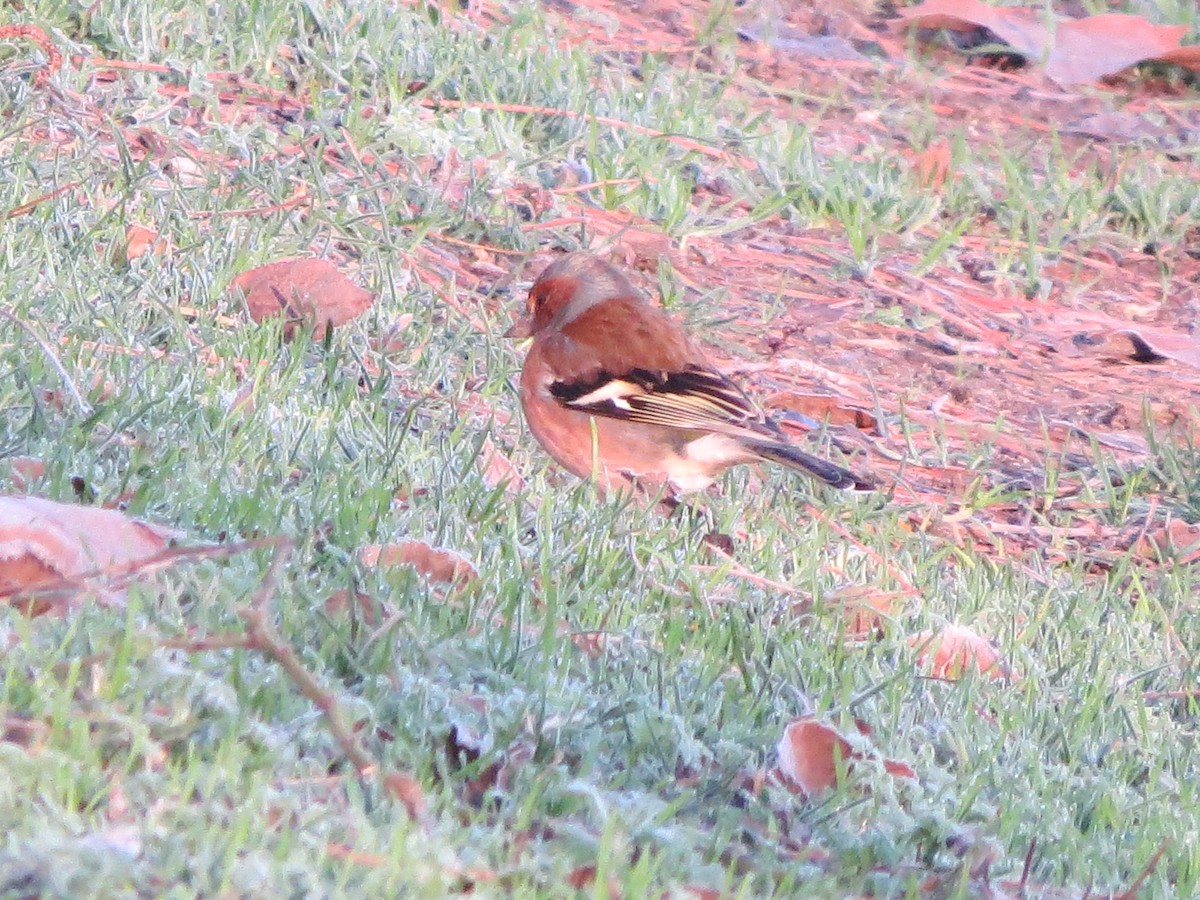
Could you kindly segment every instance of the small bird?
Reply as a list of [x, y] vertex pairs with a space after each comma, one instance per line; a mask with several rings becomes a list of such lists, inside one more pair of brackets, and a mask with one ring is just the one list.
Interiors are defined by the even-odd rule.
[[636, 485], [671, 488], [674, 493], [687, 493], [707, 488], [725, 469], [737, 464], [768, 460], [805, 472], [837, 488], [869, 488], [871, 484], [848, 470], [799, 450], [739, 387], [709, 364], [700, 348], [668, 313], [649, 304], [626, 277], [608, 262], [585, 252], [574, 252], [554, 262], [543, 271], [529, 291], [527, 311], [505, 335], [514, 338], [533, 338], [520, 378], [520, 397], [526, 419], [536, 439], [561, 466], [576, 475], [617, 491]]

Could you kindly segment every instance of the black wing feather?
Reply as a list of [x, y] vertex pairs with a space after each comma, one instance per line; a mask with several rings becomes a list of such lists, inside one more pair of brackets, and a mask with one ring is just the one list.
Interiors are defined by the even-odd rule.
[[604, 371], [585, 382], [555, 382], [550, 385], [550, 392], [562, 406], [588, 413], [630, 421], [684, 429], [707, 429], [722, 430], [746, 428], [757, 431], [766, 424], [764, 415], [735, 384], [714, 370], [693, 366], [681, 371], [667, 372], [636, 368], [618, 377]]

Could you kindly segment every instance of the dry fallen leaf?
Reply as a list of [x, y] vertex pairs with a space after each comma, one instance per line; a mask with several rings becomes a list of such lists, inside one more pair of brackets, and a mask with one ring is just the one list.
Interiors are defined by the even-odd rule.
[[341, 589], [332, 593], [324, 602], [324, 611], [332, 619], [356, 617], [367, 625], [372, 626], [380, 624], [385, 616], [381, 603], [375, 598], [364, 592]]
[[777, 747], [780, 771], [806, 795], [812, 796], [836, 786], [839, 761], [847, 762], [853, 757], [854, 752], [849, 742], [833, 727], [808, 718], [795, 721], [786, 726], [784, 733]]
[[870, 585], [851, 585], [829, 593], [823, 599], [828, 606], [840, 608], [845, 622], [845, 634], [847, 638], [859, 640], [880, 636], [889, 620], [895, 619], [897, 605], [903, 602], [906, 595], [901, 592], [887, 592]]
[[949, 141], [943, 138], [931, 144], [915, 156], [912, 165], [913, 172], [918, 185], [924, 189], [939, 191], [945, 184], [950, 174], [952, 155]]
[[412, 540], [386, 545], [371, 545], [360, 550], [359, 557], [362, 564], [373, 567], [410, 566], [431, 582], [463, 586], [478, 580], [478, 573], [474, 566], [461, 555], [452, 551], [435, 548], [424, 542]]
[[1193, 47], [1180, 47], [1180, 41], [1188, 30], [1187, 26], [1156, 25], [1141, 16], [1121, 14], [1101, 14], [1078, 19], [1057, 18], [1037, 8], [990, 6], [978, 0], [927, 0], [917, 6], [897, 12], [906, 23], [921, 27], [963, 31], [982, 26], [1032, 63], [1043, 65], [1047, 76], [1061, 85], [1089, 83], [1117, 73], [1133, 65], [1150, 60], [1161, 60], [1195, 68], [1200, 55]]
[[506, 494], [511, 497], [517, 496], [526, 489], [526, 484], [516, 467], [493, 442], [490, 437], [485, 436], [477, 462], [486, 483], [493, 488], [502, 486]]
[[44, 476], [46, 469], [45, 463], [39, 458], [30, 456], [15, 456], [6, 460], [9, 471], [9, 479], [13, 488], [20, 492], [27, 491], [31, 483], [36, 481]]
[[[843, 767], [852, 761], [878, 757], [874, 754], [856, 750], [851, 742], [836, 729], [811, 717], [803, 717], [788, 724], [777, 747], [780, 773], [796, 788], [805, 795], [811, 797], [836, 786], [840, 760]], [[881, 759], [885, 770], [894, 776], [917, 780], [916, 772], [908, 765], [897, 760]], [[861, 738], [869, 737], [869, 730], [860, 725]]]
[[1094, 82], [1145, 61], [1158, 59], [1180, 48], [1180, 39], [1189, 31], [1187, 26], [1156, 25], [1139, 16], [1120, 14], [1102, 14], [1076, 20], [1059, 21], [1053, 48], [1044, 68], [1048, 77], [1060, 84], [1077, 84]]
[[[176, 532], [128, 518], [116, 511], [60, 503], [36, 497], [0, 496], [0, 599], [22, 594], [21, 608], [30, 615], [39, 615], [60, 604], [62, 583], [92, 573], [99, 574], [148, 559], [163, 551]], [[54, 598], [45, 594], [38, 598], [37, 589], [55, 588]], [[119, 602], [121, 594], [105, 594], [109, 602]]]
[[155, 256], [162, 257], [170, 253], [174, 248], [168, 239], [161, 238], [159, 232], [152, 228], [136, 224], [129, 224], [126, 229], [124, 248], [118, 248], [116, 255], [119, 257], [113, 261], [117, 264], [131, 262], [149, 252], [153, 252]]
[[964, 626], [948, 625], [937, 634], [923, 632], [910, 638], [910, 643], [918, 649], [917, 661], [931, 677], [956, 681], [969, 671], [988, 676], [990, 680], [1012, 679], [1012, 674], [993, 645], [973, 630]]
[[261, 322], [271, 316], [284, 315], [287, 320], [285, 335], [290, 338], [299, 324], [312, 324], [317, 338], [323, 337], [327, 327], [336, 327], [354, 319], [369, 308], [374, 300], [371, 293], [354, 284], [332, 263], [319, 259], [297, 258], [275, 262], [243, 272], [233, 280], [232, 287], [243, 293], [248, 311], [254, 321]]
[[1186, 565], [1200, 558], [1200, 525], [1190, 524], [1181, 519], [1173, 518], [1148, 530], [1138, 538], [1132, 549], [1137, 555], [1155, 562], [1162, 561], [1169, 561], [1176, 565]]
[[1181, 364], [1200, 369], [1200, 335], [1189, 335], [1157, 329], [1141, 327], [1134, 329], [1126, 329], [1120, 332], [1132, 345], [1131, 357], [1137, 361], [1153, 361], [1157, 358], [1168, 359]]

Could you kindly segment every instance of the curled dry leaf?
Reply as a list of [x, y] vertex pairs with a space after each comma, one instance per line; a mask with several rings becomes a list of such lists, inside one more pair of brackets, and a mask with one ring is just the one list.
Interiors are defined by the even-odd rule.
[[14, 490], [22, 492], [28, 490], [30, 484], [36, 481], [44, 476], [46, 469], [45, 463], [39, 458], [31, 456], [19, 456], [10, 458], [6, 461], [9, 472], [9, 480]]
[[[839, 766], [858, 760], [879, 758], [875, 752], [855, 749], [854, 744], [838, 730], [811, 717], [803, 717], [788, 724], [777, 747], [779, 770], [789, 783], [805, 795], [811, 797], [836, 786]], [[881, 758], [884, 768], [890, 775], [916, 780], [916, 772], [904, 762]], [[869, 735], [869, 729], [862, 725], [856, 741], [860, 746]]]
[[813, 796], [836, 786], [839, 761], [849, 762], [854, 753], [850, 743], [833, 727], [809, 718], [805, 718], [789, 723], [777, 747], [780, 772], [807, 796]]
[[359, 552], [360, 561], [365, 565], [374, 567], [409, 566], [431, 582], [465, 586], [478, 580], [478, 572], [470, 562], [456, 552], [435, 548], [426, 543], [414, 540], [385, 545], [372, 545], [364, 548]]
[[1140, 327], [1136, 330], [1126, 329], [1119, 333], [1128, 340], [1132, 350], [1129, 356], [1137, 362], [1153, 362], [1167, 359], [1194, 368], [1200, 369], [1200, 336], [1182, 334], [1163, 330]]
[[952, 161], [951, 147], [948, 140], [941, 139], [931, 144], [913, 158], [913, 172], [919, 187], [939, 191], [945, 184], [950, 174]]
[[856, 585], [845, 587], [826, 595], [824, 600], [828, 605], [840, 608], [845, 622], [845, 636], [851, 639], [866, 639], [880, 635], [889, 620], [895, 618], [897, 605], [902, 604], [906, 595], [900, 592], [886, 592], [869, 585]]
[[526, 484], [516, 467], [488, 436], [485, 436], [478, 459], [478, 463], [485, 481], [492, 488], [503, 486], [506, 495], [517, 496], [526, 488]]
[[1136, 540], [1132, 549], [1137, 555], [1153, 561], [1169, 560], [1178, 565], [1185, 565], [1200, 559], [1200, 525], [1189, 524], [1181, 519], [1173, 518], [1148, 530]]
[[[170, 539], [179, 536], [176, 532], [128, 518], [119, 512], [60, 503], [41, 498], [8, 496], [0, 498], [0, 599], [22, 594], [21, 607], [31, 615], [40, 615], [56, 606], [64, 582], [93, 573], [101, 574], [151, 558], [165, 549]], [[38, 589], [54, 588], [56, 594], [37, 597]], [[109, 601], [119, 601], [121, 596], [108, 593]]]
[[322, 337], [327, 327], [336, 327], [354, 319], [371, 307], [373, 300], [371, 293], [354, 284], [332, 263], [319, 259], [297, 258], [275, 262], [243, 272], [233, 280], [232, 286], [244, 295], [247, 308], [254, 321], [261, 322], [269, 317], [283, 315], [286, 319], [285, 335], [290, 338], [299, 324], [314, 325], [316, 338]]
[[[116, 384], [101, 371], [93, 371], [88, 378], [81, 380], [75, 387], [85, 399], [94, 402], [105, 402], [111, 399], [116, 392]], [[67, 409], [77, 402], [73, 393], [69, 388], [65, 390], [58, 388], [44, 388], [41, 393], [42, 401], [57, 409]]]
[[940, 633], [923, 632], [912, 637], [909, 642], [918, 649], [917, 663], [932, 677], [948, 680], [957, 680], [970, 671], [986, 676], [991, 680], [1013, 679], [1013, 674], [990, 642], [971, 629], [963, 626], [952, 625], [944, 627]]
[[415, 821], [423, 821], [427, 810], [427, 803], [420, 783], [410, 775], [398, 772], [390, 772], [384, 776], [383, 781], [387, 791], [390, 795], [404, 806], [410, 818]]
[[1180, 41], [1187, 32], [1187, 26], [1156, 25], [1139, 16], [1120, 14], [1101, 14], [1078, 19], [1059, 19], [1048, 15], [1040, 8], [991, 6], [978, 0], [926, 0], [915, 7], [897, 11], [903, 22], [921, 27], [963, 31], [982, 26], [1033, 63], [1043, 65], [1046, 76], [1063, 85], [1093, 82], [1147, 60], [1161, 60], [1194, 68], [1200, 55], [1193, 47], [1180, 47]]
[[370, 626], [375, 626], [381, 623], [384, 617], [382, 606], [377, 599], [363, 592], [341, 589], [331, 594], [324, 602], [324, 611], [331, 619], [356, 618]]
[[114, 264], [129, 263], [151, 251], [158, 258], [168, 255], [174, 248], [169, 240], [161, 237], [158, 231], [145, 225], [131, 224], [126, 228], [124, 248], [118, 248], [115, 255]]

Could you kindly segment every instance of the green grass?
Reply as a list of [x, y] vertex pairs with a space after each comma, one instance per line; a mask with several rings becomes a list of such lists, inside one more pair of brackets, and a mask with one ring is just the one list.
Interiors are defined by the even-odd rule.
[[[1144, 896], [1188, 896], [1200, 890], [1195, 699], [1147, 696], [1195, 685], [1200, 631], [1193, 571], [1119, 553], [1099, 571], [1086, 541], [1053, 546], [1058, 555], [990, 553], [911, 526], [932, 511], [882, 499], [821, 495], [779, 471], [736, 472], [704, 504], [719, 530], [739, 531], [738, 562], [757, 577], [793, 586], [788, 595], [713, 561], [699, 542], [701, 525], [594, 498], [550, 468], [513, 413], [520, 352], [499, 337], [521, 299], [519, 287], [456, 285], [458, 302], [488, 327], [482, 334], [434, 291], [422, 247], [461, 248], [444, 237], [512, 250], [496, 262], [513, 267], [539, 247], [591, 241], [588, 227], [530, 230], [515, 191], [551, 188], [568, 159], [598, 180], [645, 179], [591, 190], [591, 203], [654, 223], [676, 242], [756, 226], [825, 229], [838, 240], [836, 277], [864, 279], [902, 250], [928, 269], [953, 264], [953, 235], [992, 221], [996, 270], [1036, 296], [1042, 268], [1066, 248], [1186, 244], [1196, 208], [1195, 181], [1133, 150], [1119, 180], [1038, 134], [985, 141], [954, 135], [955, 180], [941, 194], [918, 191], [894, 148], [871, 136], [853, 159], [820, 145], [821, 131], [757, 113], [723, 67], [549, 45], [543, 12], [515, 4], [487, 33], [436, 8], [233, 2], [218, 21], [186, 3], [43, 4], [25, 16], [83, 55], [44, 91], [15, 69], [0, 71], [0, 211], [76, 181], [79, 185], [2, 225], [0, 303], [44, 340], [0, 317], [0, 451], [46, 462], [32, 493], [107, 506], [185, 530], [194, 543], [280, 535], [296, 543], [271, 606], [280, 631], [337, 699], [372, 757], [420, 779], [430, 810], [420, 826], [370, 778], [357, 778], [315, 707], [262, 652], [171, 649], [170, 639], [242, 632], [238, 614], [267, 571], [268, 550], [176, 567], [132, 588], [125, 609], [86, 604], [60, 620], [0, 611], [0, 716], [33, 724], [35, 738], [0, 742], [0, 894], [58, 896], [438, 896], [462, 890], [477, 869], [483, 895], [548, 896], [656, 896], [697, 884], [735, 896], [917, 896], [932, 875], [946, 896], [973, 896], [988, 878], [1017, 880], [1030, 847], [1032, 889], [1122, 890], [1165, 844]], [[331, 256], [377, 297], [375, 309], [328, 340], [282, 344], [278, 327], [227, 324], [229, 281], [246, 268], [293, 254]], [[918, 784], [874, 775], [807, 801], [774, 784], [750, 793], [748, 775], [771, 764], [785, 723], [806, 712], [870, 723], [880, 752], [913, 764]], [[1151, 471], [1088, 489], [1104, 526], [1117, 527], [1155, 493], [1197, 518], [1195, 447], [1157, 435]], [[996, 639], [1020, 679], [1012, 685], [922, 679], [909, 637], [952, 621]], [[476, 564], [480, 583], [461, 593], [357, 562], [361, 546], [411, 538], [454, 549]], [[849, 584], [899, 589], [898, 572], [919, 591], [876, 642], [845, 641], [842, 613], [824, 600]], [[425, 108], [424, 97], [574, 110], [680, 135], [754, 160], [749, 171], [662, 138], [547, 114]], [[815, 105], [826, 112], [879, 101], [889, 128], [937, 129], [923, 101], [846, 90]], [[219, 103], [225, 70], [307, 101], [297, 116]], [[515, 499], [486, 481], [477, 460], [485, 434], [511, 456], [530, 488]], [[393, 614], [383, 628], [324, 611], [329, 594], [352, 586], [382, 600]], [[675, 281], [667, 298], [696, 326], [723, 321], [722, 289], [685, 296]], [[152, 224], [174, 249], [123, 263], [127, 224]], [[1074, 521], [1035, 511], [1028, 493], [978, 491], [967, 509], [1024, 503], [1036, 524]], [[95, 55], [172, 67], [93, 82]], [[715, 15], [707, 33], [716, 62], [729, 65], [737, 43], [729, 16]], [[698, 175], [725, 179], [740, 206], [691, 196]], [[986, 469], [990, 450], [946, 445], [946, 457]], [[409, 315], [399, 348], [383, 355], [372, 339]], [[496, 764], [503, 782], [477, 804], [470, 786]], [[604, 652], [590, 656], [571, 638], [600, 633]], [[596, 884], [572, 889], [570, 872], [594, 865]], [[83, 394], [84, 408], [70, 399], [51, 355]], [[578, 210], [552, 194], [542, 220]], [[34, 51], [15, 42], [2, 59], [11, 67]], [[238, 391], [253, 383], [254, 408], [235, 408]], [[448, 751], [452, 729], [476, 756]], [[302, 184], [310, 201], [280, 209]], [[1097, 449], [1089, 466], [1116, 469]]]

